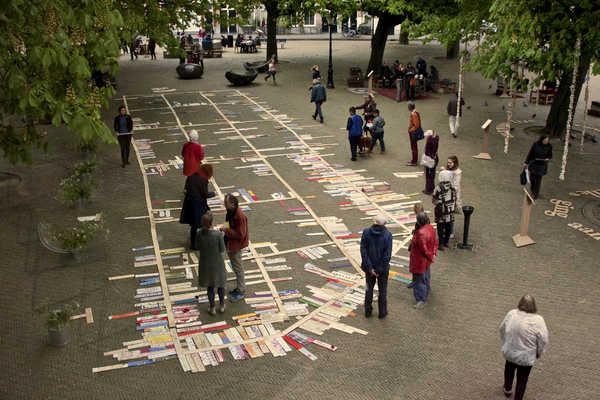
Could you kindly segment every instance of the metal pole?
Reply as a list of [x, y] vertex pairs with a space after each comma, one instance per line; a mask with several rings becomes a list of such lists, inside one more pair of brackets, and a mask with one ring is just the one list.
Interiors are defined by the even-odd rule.
[[[334, 25], [329, 20], [329, 58], [327, 84], [327, 88], [333, 89], [334, 88], [333, 76], [332, 55], [332, 28]], [[330, 13], [330, 19], [332, 18]]]

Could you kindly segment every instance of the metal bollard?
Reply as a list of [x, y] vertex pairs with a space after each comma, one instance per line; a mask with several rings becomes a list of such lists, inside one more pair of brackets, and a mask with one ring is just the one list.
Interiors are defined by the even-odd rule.
[[470, 206], [463, 206], [462, 208], [464, 216], [463, 242], [458, 244], [458, 249], [470, 250], [474, 249], [472, 244], [468, 244], [468, 240], [470, 221], [471, 214], [474, 212], [474, 207]]

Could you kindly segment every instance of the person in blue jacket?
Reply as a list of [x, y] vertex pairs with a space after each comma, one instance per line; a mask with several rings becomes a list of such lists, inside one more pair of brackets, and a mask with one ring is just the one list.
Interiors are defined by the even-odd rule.
[[361, 259], [362, 257], [361, 269], [365, 272], [366, 284], [365, 300], [364, 305], [365, 317], [370, 317], [372, 313], [373, 288], [377, 281], [378, 286], [378, 318], [385, 318], [387, 314], [387, 286], [389, 270], [389, 265], [392, 249], [392, 236], [385, 226], [386, 221], [386, 217], [382, 215], [378, 215], [375, 220], [375, 224], [363, 231], [361, 241]]
[[348, 138], [350, 143], [351, 153], [351, 160], [356, 162], [357, 158], [357, 148], [359, 144], [362, 133], [363, 120], [358, 114], [357, 116], [355, 107], [350, 107], [349, 111], [350, 115], [347, 121]]

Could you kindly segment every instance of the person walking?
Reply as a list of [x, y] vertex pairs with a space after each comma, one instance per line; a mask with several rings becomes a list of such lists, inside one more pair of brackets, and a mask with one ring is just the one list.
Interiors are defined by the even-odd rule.
[[417, 216], [417, 221], [416, 228], [410, 243], [410, 253], [409, 270], [413, 275], [413, 289], [415, 298], [417, 302], [413, 307], [417, 309], [421, 309], [425, 306], [430, 290], [430, 266], [433, 262], [438, 248], [438, 242], [433, 227], [431, 226], [429, 218], [425, 212], [420, 212]]
[[157, 60], [155, 51], [156, 49], [156, 43], [154, 39], [150, 38], [148, 42], [148, 50], [151, 57], [151, 60]]
[[417, 141], [423, 138], [424, 134], [423, 130], [422, 130], [420, 114], [416, 110], [416, 105], [412, 102], [408, 102], [408, 110], [410, 114], [408, 132], [411, 148], [412, 157], [411, 161], [407, 163], [407, 166], [416, 166], [418, 158], [418, 148]]
[[266, 81], [272, 76], [273, 84], [276, 85], [276, 81], [275, 77], [276, 73], [275, 58], [275, 56], [272, 56], [269, 61], [267, 74], [264, 79]]
[[320, 69], [318, 65], [314, 65], [311, 69], [312, 74], [312, 78], [313, 80], [318, 79], [322, 78], [321, 77]]
[[381, 153], [385, 153], [384, 132], [385, 120], [381, 117], [378, 109], [376, 109], [373, 115], [374, 115], [372, 131], [373, 131], [372, 138], [371, 146], [369, 151], [372, 151], [377, 141], [379, 140]]
[[241, 251], [249, 245], [249, 239], [247, 219], [245, 214], [239, 206], [237, 198], [233, 194], [229, 193], [224, 197], [224, 203], [226, 210], [226, 226], [220, 228], [225, 237], [227, 252], [233, 270], [236, 276], [236, 287], [228, 293], [230, 302], [236, 302], [244, 298], [245, 292], [245, 279], [241, 256]]
[[117, 136], [118, 141], [120, 146], [121, 154], [121, 164], [122, 168], [129, 164], [129, 157], [133, 128], [133, 123], [130, 115], [128, 115], [126, 107], [123, 105], [119, 107], [119, 115], [116, 116], [114, 120], [114, 130]]
[[363, 122], [361, 117], [356, 114], [356, 110], [354, 107], [350, 107], [349, 112], [350, 115], [347, 121], [347, 125], [348, 137], [350, 145], [351, 153], [351, 161], [357, 161], [357, 148], [359, 144], [362, 133], [362, 128]]
[[191, 174], [186, 178], [185, 189], [185, 195], [180, 216], [179, 223], [190, 225], [190, 250], [196, 250], [196, 243], [197, 231], [202, 225], [202, 217], [210, 208], [207, 202], [208, 198], [214, 197], [214, 192], [208, 192], [208, 183], [213, 175], [213, 169], [211, 165], [207, 164], [201, 164], [195, 172]]
[[372, 314], [373, 290], [376, 282], [378, 285], [378, 317], [381, 319], [386, 317], [387, 313], [387, 286], [389, 271], [389, 264], [391, 256], [392, 246], [392, 236], [385, 226], [386, 218], [382, 215], [378, 215], [375, 219], [375, 223], [370, 227], [363, 231], [360, 244], [361, 258], [361, 269], [365, 272], [366, 286], [364, 306], [365, 317], [369, 318]]
[[311, 102], [315, 104], [315, 111], [311, 118], [316, 120], [317, 114], [320, 119], [320, 123], [323, 123], [322, 105], [326, 100], [326, 91], [325, 87], [321, 84], [320, 79], [316, 78], [317, 79], [313, 79], [313, 83], [311, 91]]
[[183, 174], [185, 176], [189, 176], [197, 172], [199, 166], [204, 158], [204, 152], [202, 146], [198, 142], [199, 138], [197, 130], [191, 130], [189, 136], [190, 140], [184, 144], [181, 153], [184, 161]]
[[543, 317], [538, 314], [535, 299], [530, 295], [525, 295], [520, 299], [517, 309], [512, 310], [507, 313], [499, 328], [500, 335], [502, 342], [502, 352], [506, 361], [505, 366], [503, 391], [506, 397], [510, 397], [513, 392], [513, 385], [515, 370], [517, 375], [514, 400], [522, 400], [525, 392], [529, 375], [536, 360], [544, 353], [549, 341], [549, 334]]
[[458, 94], [451, 95], [451, 97], [447, 105], [447, 113], [449, 117], [449, 124], [450, 132], [455, 139], [457, 136], [457, 131], [459, 126], [459, 122], [456, 115], [462, 116], [462, 108], [465, 104], [464, 100], [461, 97], [460, 104], [460, 108], [458, 105]]
[[[459, 167], [459, 161], [456, 155], [453, 155], [449, 157], [448, 156], [446, 169], [450, 172], [451, 181], [452, 185], [456, 191], [456, 201], [455, 214], [462, 214], [462, 194], [461, 185], [462, 175], [462, 171]], [[454, 238], [454, 220], [451, 221], [450, 228], [450, 238]]]
[[432, 201], [435, 207], [434, 212], [437, 229], [439, 244], [439, 250], [443, 251], [445, 246], [447, 249], [450, 236], [450, 225], [453, 221], [456, 207], [456, 191], [451, 182], [450, 171], [444, 170], [439, 172], [439, 183], [434, 189], [432, 197]]
[[552, 158], [552, 147], [549, 136], [545, 134], [543, 134], [538, 141], [535, 142], [531, 147], [524, 164], [524, 169], [529, 169], [531, 191], [534, 199], [538, 198], [541, 187], [542, 177], [547, 174], [547, 169], [548, 163]]
[[198, 251], [198, 287], [207, 287], [207, 294], [209, 302], [208, 314], [216, 315], [215, 306], [215, 288], [219, 298], [219, 313], [225, 312], [225, 304], [224, 299], [225, 295], [226, 273], [222, 254], [225, 250], [225, 246], [222, 232], [213, 229], [213, 217], [212, 212], [208, 211], [201, 217], [202, 227], [197, 236], [195, 246]]
[[425, 188], [422, 192], [427, 195], [432, 195], [435, 185], [435, 173], [439, 160], [438, 155], [439, 137], [434, 130], [430, 130], [431, 135], [426, 135], [427, 137], [424, 153], [425, 156], [423, 160], [425, 180]]

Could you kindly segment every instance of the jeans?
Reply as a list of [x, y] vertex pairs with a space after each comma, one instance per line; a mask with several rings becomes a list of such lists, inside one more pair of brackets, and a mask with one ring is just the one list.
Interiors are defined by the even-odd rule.
[[452, 135], [456, 135], [459, 124], [457, 120], [457, 116], [454, 116], [450, 115], [449, 118], [449, 124], [450, 132]]
[[531, 190], [533, 198], [536, 199], [538, 198], [541, 187], [542, 178], [543, 176], [542, 175], [538, 175], [530, 172], [530, 178]]
[[130, 162], [128, 162], [130, 150], [131, 139], [132, 135], [130, 134], [120, 134], [117, 136], [121, 151], [121, 157], [122, 165], [128, 164]]
[[435, 178], [436, 170], [435, 165], [433, 168], [429, 168], [425, 167], [424, 169], [425, 181], [426, 179], [425, 188], [425, 192], [432, 194], [435, 187]]
[[415, 299], [419, 302], [426, 302], [430, 291], [430, 270], [429, 268], [422, 274], [413, 274], [413, 281], [414, 285], [413, 287]]
[[[207, 294], [209, 302], [209, 307], [212, 308], [215, 306], [215, 288], [211, 286], [207, 288]], [[223, 286], [216, 289], [219, 297], [219, 302], [222, 306], [224, 303], [224, 299], [225, 295]]]
[[376, 281], [378, 286], [378, 311], [380, 317], [387, 315], [387, 286], [389, 271], [387, 271], [384, 273], [380, 273], [378, 277], [374, 276], [368, 270], [365, 274], [366, 284], [366, 288], [364, 306], [365, 312], [371, 313], [372, 309], [373, 291]]
[[517, 380], [515, 389], [515, 393], [514, 400], [522, 400], [525, 392], [529, 374], [531, 373], [532, 366], [520, 366], [511, 362], [507, 360], [505, 365], [504, 378], [505, 378], [504, 385], [504, 389], [507, 393], [512, 391], [512, 387], [515, 373], [515, 369], [517, 373]]
[[242, 266], [241, 251], [234, 251], [232, 252], [228, 252], [228, 257], [231, 262], [233, 270], [236, 276], [237, 289], [244, 294], [245, 290], [245, 280], [244, 271]]
[[412, 159], [410, 162], [410, 163], [415, 164], [417, 164], [418, 158], [418, 149], [417, 142], [413, 140], [413, 136], [411, 132], [408, 133], [410, 142], [412, 155]]
[[349, 140], [350, 144], [351, 152], [352, 159], [355, 160], [357, 156], [357, 148], [359, 144], [361, 136], [349, 136]]
[[440, 221], [438, 222], [437, 223], [437, 230], [439, 246], [445, 245], [446, 247], [448, 244], [451, 232], [451, 222], [446, 222]]
[[323, 116], [321, 106], [322, 106], [322, 102], [320, 101], [315, 101], [315, 111], [313, 115], [313, 116], [315, 119], [317, 115], [319, 116], [321, 121], [323, 121]]
[[370, 150], [373, 150], [374, 146], [379, 139], [381, 150], [383, 152], [385, 152], [384, 135], [384, 131], [382, 131], [378, 133], [377, 132], [373, 132], [372, 136], [372, 140]]

